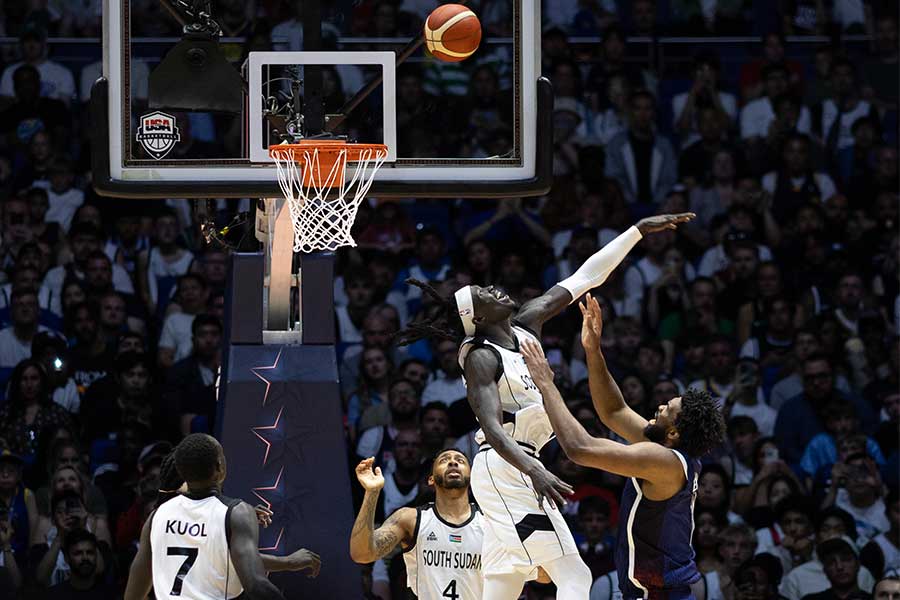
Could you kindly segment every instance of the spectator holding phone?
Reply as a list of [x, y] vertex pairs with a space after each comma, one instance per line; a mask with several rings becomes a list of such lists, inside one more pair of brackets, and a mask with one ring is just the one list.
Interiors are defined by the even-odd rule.
[[867, 454], [860, 452], [849, 456], [843, 461], [837, 462], [832, 468], [832, 481], [822, 505], [823, 507], [838, 506], [854, 516], [861, 539], [870, 539], [891, 529], [887, 518], [884, 500], [884, 485], [874, 460]]
[[751, 418], [755, 421], [760, 433], [765, 436], [773, 435], [777, 412], [766, 404], [760, 382], [759, 363], [751, 358], [743, 358], [738, 361], [731, 391], [725, 398], [723, 409], [724, 416], [727, 420], [734, 416], [743, 415]]
[[82, 497], [75, 490], [65, 490], [54, 494], [51, 504], [51, 519], [43, 526], [39, 526], [32, 536], [31, 561], [35, 566], [35, 579], [38, 584], [45, 587], [58, 584], [68, 579], [70, 575], [70, 567], [65, 558], [63, 550], [66, 546], [67, 536], [78, 530], [86, 530], [97, 536], [100, 552], [97, 563], [99, 571], [103, 571], [111, 558], [111, 542], [110, 533], [104, 521], [99, 520], [86, 511]]
[[735, 511], [744, 515], [745, 519], [759, 527], [773, 527], [773, 539], [782, 535], [774, 521], [773, 509], [779, 501], [789, 496], [805, 493], [805, 489], [791, 469], [782, 459], [774, 438], [762, 437], [756, 440], [752, 452], [753, 478], [750, 485], [735, 491]]

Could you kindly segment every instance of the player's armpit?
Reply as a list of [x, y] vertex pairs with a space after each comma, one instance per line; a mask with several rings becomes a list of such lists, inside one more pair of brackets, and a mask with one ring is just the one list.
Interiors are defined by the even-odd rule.
[[660, 444], [652, 442], [643, 442], [627, 445], [607, 439], [588, 437], [584, 442], [568, 452], [570, 459], [581, 465], [605, 470], [622, 476], [642, 479], [662, 488], [672, 487], [676, 491], [683, 485], [685, 478], [684, 470], [681, 462], [672, 450]]
[[525, 303], [514, 319], [535, 332], [539, 335], [543, 324], [563, 311], [572, 302], [573, 298], [570, 291], [558, 285], [554, 285], [551, 289], [540, 296]]

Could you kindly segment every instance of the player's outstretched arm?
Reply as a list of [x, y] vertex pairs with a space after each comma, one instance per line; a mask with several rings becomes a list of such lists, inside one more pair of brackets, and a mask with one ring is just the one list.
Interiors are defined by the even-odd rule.
[[467, 384], [467, 397], [488, 444], [505, 460], [530, 478], [541, 505], [545, 499], [553, 505], [565, 505], [563, 495], [573, 494], [573, 488], [548, 471], [541, 462], [525, 453], [522, 449], [502, 427], [502, 411], [496, 377], [499, 367], [498, 359], [490, 350], [483, 348], [476, 348], [467, 355], [465, 363], [465, 376]]
[[579, 465], [602, 469], [619, 475], [644, 479], [655, 485], [672, 488], [672, 492], [677, 491], [684, 482], [684, 473], [679, 460], [673, 452], [662, 445], [649, 442], [626, 445], [609, 440], [591, 436], [569, 411], [553, 381], [553, 373], [539, 345], [527, 340], [522, 346], [522, 352], [533, 380], [543, 396], [545, 409], [561, 446], [569, 458]]
[[539, 333], [544, 322], [560, 313], [570, 304], [588, 291], [602, 284], [644, 235], [668, 229], [676, 229], [678, 224], [689, 221], [695, 217], [693, 212], [667, 215], [658, 215], [643, 219], [620, 235], [586, 260], [571, 276], [555, 285], [543, 295], [523, 305], [516, 317], [522, 324]]
[[416, 510], [411, 508], [401, 508], [394, 512], [378, 529], [374, 529], [374, 516], [377, 506], [377, 501], [384, 483], [380, 467], [372, 468], [374, 458], [366, 458], [357, 465], [356, 470], [357, 478], [365, 490], [363, 502], [353, 527], [350, 540], [350, 553], [352, 560], [360, 564], [368, 564], [380, 559], [392, 552], [397, 545], [409, 546], [411, 542], [416, 520]]
[[260, 554], [265, 572], [277, 572], [288, 571], [292, 572], [309, 571], [306, 577], [313, 578], [318, 576], [321, 566], [321, 560], [318, 554], [306, 549], [301, 548], [289, 555], [283, 556]]
[[150, 532], [153, 512], [145, 521], [142, 528], [138, 550], [130, 568], [128, 579], [124, 596], [124, 600], [144, 600], [152, 590], [152, 561], [150, 539]]
[[583, 316], [581, 339], [585, 352], [589, 375], [588, 380], [593, 405], [602, 422], [609, 428], [630, 443], [645, 441], [644, 430], [649, 422], [628, 406], [620, 390], [608, 368], [601, 349], [602, 317], [600, 306], [596, 299], [587, 293], [585, 300], [579, 306]]
[[259, 526], [255, 510], [248, 504], [241, 502], [231, 511], [230, 525], [231, 529], [230, 548], [230, 555], [236, 572], [246, 595], [249, 600], [284, 600], [284, 595], [267, 579], [263, 562], [258, 550]]

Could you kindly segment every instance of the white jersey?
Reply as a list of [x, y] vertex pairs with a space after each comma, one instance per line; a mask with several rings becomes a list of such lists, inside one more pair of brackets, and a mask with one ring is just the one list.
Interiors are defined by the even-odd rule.
[[[505, 348], [482, 337], [468, 337], [461, 343], [459, 354], [459, 363], [464, 372], [466, 358], [471, 350], [478, 348], [488, 348], [497, 356], [499, 364], [496, 377], [503, 416], [503, 427], [513, 439], [533, 452], [540, 450], [553, 436], [553, 430], [544, 408], [542, 396], [531, 377], [519, 348], [526, 339], [540, 344], [539, 339], [532, 333], [519, 325], [513, 323], [512, 330], [515, 336], [515, 349]], [[483, 433], [480, 429], [476, 434], [476, 440], [480, 445], [485, 439]]]
[[481, 600], [483, 587], [481, 568], [481, 557], [484, 528], [483, 515], [475, 504], [471, 504], [471, 517], [462, 524], [454, 525], [444, 520], [438, 513], [434, 502], [417, 508], [417, 517], [413, 546], [403, 553], [407, 574], [407, 585], [419, 600], [445, 600], [450, 597], [459, 600]]
[[152, 554], [152, 568], [154, 593], [157, 600], [189, 598], [193, 600], [229, 600], [241, 594], [243, 589], [230, 558], [227, 525], [231, 509], [240, 502], [220, 496], [209, 496], [199, 500], [181, 495], [168, 501], [157, 509], [152, 518], [150, 539]]
[[900, 551], [886, 536], [883, 532], [872, 539], [880, 548], [882, 552], [884, 560], [883, 577], [896, 577], [900, 576]]

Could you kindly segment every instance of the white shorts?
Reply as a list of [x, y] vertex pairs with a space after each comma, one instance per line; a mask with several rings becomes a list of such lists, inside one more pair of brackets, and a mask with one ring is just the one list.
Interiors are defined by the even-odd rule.
[[563, 516], [557, 508], [550, 508], [545, 500], [543, 509], [539, 506], [537, 496], [532, 487], [530, 478], [508, 463], [493, 448], [479, 451], [473, 462], [471, 484], [475, 498], [485, 517], [486, 524], [482, 552], [482, 573], [487, 574], [505, 574], [515, 571], [530, 573], [537, 567], [569, 554], [578, 554], [578, 549]]

